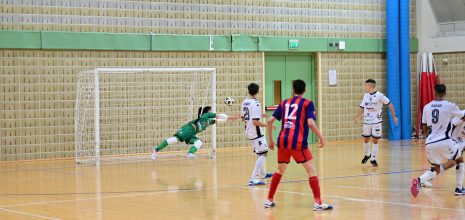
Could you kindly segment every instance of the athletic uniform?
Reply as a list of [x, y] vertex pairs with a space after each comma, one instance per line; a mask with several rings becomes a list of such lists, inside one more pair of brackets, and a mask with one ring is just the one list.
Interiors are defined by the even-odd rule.
[[[451, 138], [455, 141], [459, 150], [463, 152], [465, 149], [465, 121], [459, 118], [454, 118], [452, 121], [452, 126], [453, 126]], [[465, 115], [465, 110], [463, 111], [462, 111]]]
[[187, 144], [193, 144], [195, 141], [200, 140], [195, 135], [207, 129], [207, 127], [214, 124], [215, 122], [216, 114], [212, 112], [209, 112], [204, 114], [199, 118], [189, 122], [181, 127], [173, 136], [177, 138], [180, 142], [184, 142]]
[[459, 158], [462, 154], [455, 142], [451, 139], [452, 125], [452, 119], [456, 117], [461, 119], [465, 116], [463, 112], [458, 109], [455, 103], [450, 102], [443, 100], [440, 101], [434, 100], [424, 107], [423, 114], [422, 123], [427, 125], [430, 129], [431, 132], [428, 136], [425, 142], [428, 160], [431, 165], [438, 166], [446, 159], [454, 160]]
[[269, 149], [266, 141], [264, 135], [262, 128], [258, 126], [254, 125], [253, 120], [261, 120], [262, 111], [259, 101], [254, 98], [247, 98], [242, 102], [241, 109], [241, 116], [245, 122], [245, 134], [247, 138], [251, 141], [254, 151], [258, 155], [267, 153]]
[[362, 136], [365, 137], [382, 138], [382, 109], [383, 105], [389, 105], [390, 101], [382, 92], [377, 91], [373, 93], [366, 93], [360, 105], [360, 107], [364, 109], [364, 120], [363, 131]]
[[289, 163], [292, 156], [297, 163], [303, 163], [312, 159], [312, 155], [308, 148], [308, 144], [307, 141], [309, 133], [308, 119], [316, 119], [315, 114], [315, 110], [313, 102], [300, 96], [294, 96], [294, 97], [281, 102], [277, 109], [273, 114], [273, 117], [280, 121], [282, 120], [281, 130], [277, 140], [278, 154], [278, 163]]

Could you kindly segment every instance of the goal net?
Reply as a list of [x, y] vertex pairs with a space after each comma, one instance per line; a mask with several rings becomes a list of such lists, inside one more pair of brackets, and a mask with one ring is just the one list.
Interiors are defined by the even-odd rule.
[[[97, 165], [105, 161], [138, 160], [149, 160], [152, 149], [164, 139], [172, 137], [181, 126], [188, 122], [197, 118], [198, 107], [211, 106], [216, 112], [216, 68], [97, 68], [92, 70], [79, 72], [77, 80], [77, 91], [75, 113], [75, 158], [77, 163], [93, 163]], [[201, 149], [197, 152], [197, 156], [215, 157], [216, 145], [216, 125], [197, 135], [204, 143]], [[174, 157], [185, 155], [189, 148], [184, 142], [166, 147], [158, 157]]]

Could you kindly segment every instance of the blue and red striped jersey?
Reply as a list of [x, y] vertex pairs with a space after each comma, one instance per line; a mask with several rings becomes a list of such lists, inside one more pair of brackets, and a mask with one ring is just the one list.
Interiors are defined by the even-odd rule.
[[312, 118], [314, 120], [316, 119], [315, 114], [315, 108], [313, 103], [311, 100], [303, 98], [302, 96], [295, 96], [292, 98], [288, 99], [281, 102], [278, 107], [273, 114], [273, 117], [280, 121], [282, 121], [281, 130], [279, 134], [277, 144], [278, 148], [284, 148], [300, 150], [308, 148], [308, 143], [307, 141], [309, 133], [308, 119]]

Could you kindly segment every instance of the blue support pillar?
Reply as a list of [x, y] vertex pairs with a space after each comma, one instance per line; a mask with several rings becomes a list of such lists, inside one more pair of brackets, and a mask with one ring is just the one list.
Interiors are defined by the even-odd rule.
[[411, 93], [410, 66], [410, 54], [409, 17], [409, 8], [410, 0], [399, 0], [399, 7], [400, 45], [400, 77], [401, 99], [401, 114], [402, 120], [400, 120], [401, 132], [401, 139], [406, 140], [411, 139], [412, 132], [411, 111]]

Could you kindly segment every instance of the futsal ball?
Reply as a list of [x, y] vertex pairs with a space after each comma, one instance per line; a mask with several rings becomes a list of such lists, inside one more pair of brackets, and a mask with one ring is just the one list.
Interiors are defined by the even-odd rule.
[[234, 104], [235, 101], [234, 100], [232, 97], [227, 97], [224, 101], [226, 105], [231, 106], [233, 104]]

